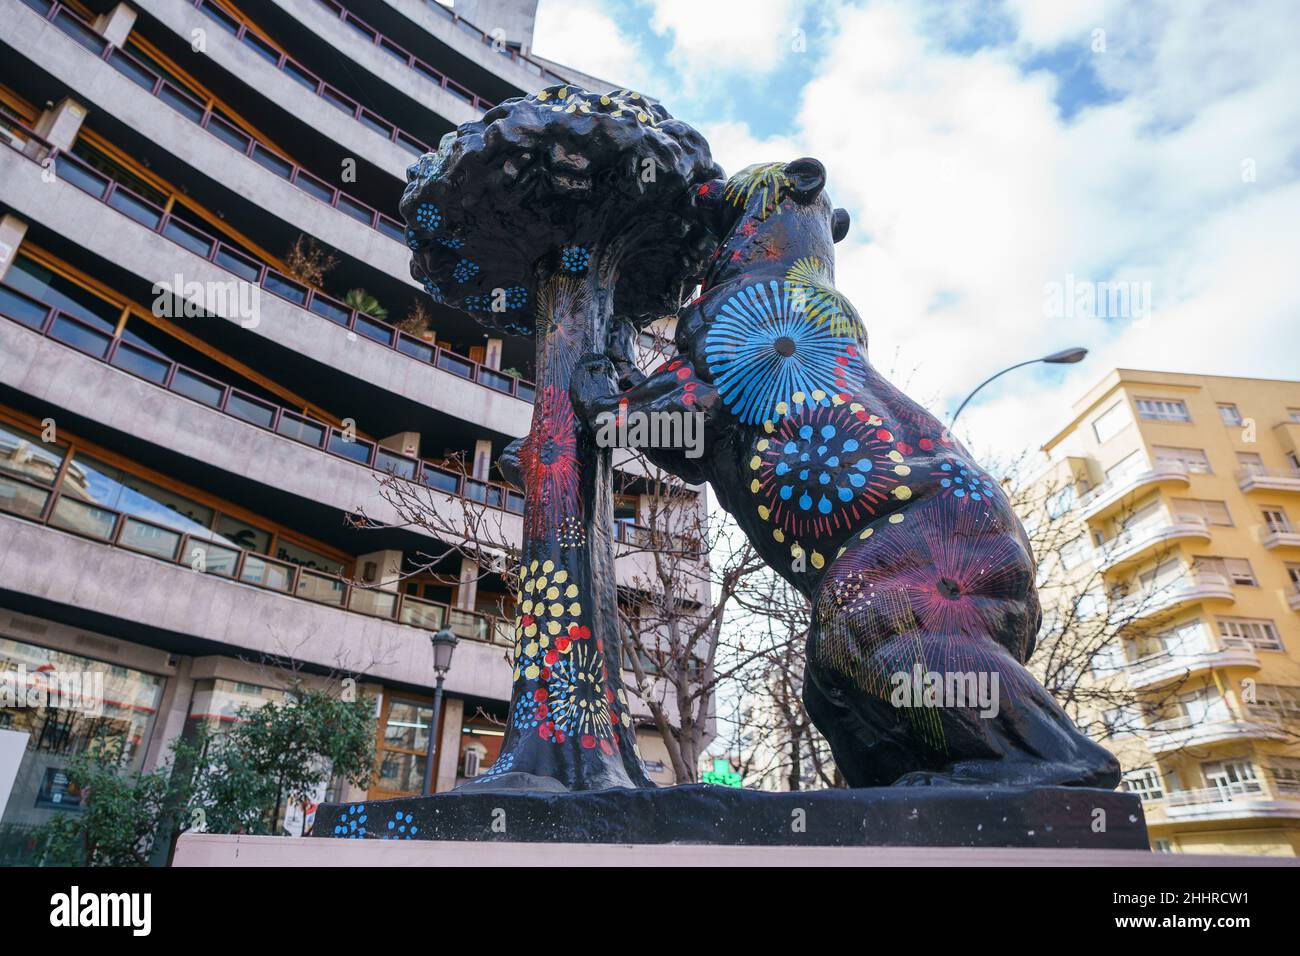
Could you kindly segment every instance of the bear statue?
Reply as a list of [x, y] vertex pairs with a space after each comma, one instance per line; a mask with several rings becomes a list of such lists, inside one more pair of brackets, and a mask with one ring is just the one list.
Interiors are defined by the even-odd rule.
[[849, 216], [825, 195], [825, 169], [815, 158], [751, 166], [730, 178], [699, 186], [691, 202], [720, 239], [695, 299], [679, 312], [675, 355], [647, 376], [635, 371], [624, 348], [582, 358], [570, 388], [574, 406], [592, 429], [614, 416], [666, 412], [703, 415], [704, 454], [691, 458], [681, 449], [642, 449], [655, 464], [689, 482], [708, 482], [762, 557], [812, 603], [803, 685], [804, 702], [849, 785], [1117, 786], [1120, 773], [1116, 758], [1082, 734], [1026, 668], [1041, 620], [1031, 546], [1003, 490], [933, 416], [881, 377], [868, 360], [866, 326], [834, 284], [834, 244], [848, 232]]

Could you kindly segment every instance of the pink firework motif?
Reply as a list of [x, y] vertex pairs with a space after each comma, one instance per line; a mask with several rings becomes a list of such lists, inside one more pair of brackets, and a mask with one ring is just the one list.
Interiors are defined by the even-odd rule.
[[756, 458], [759, 485], [758, 496], [774, 525], [800, 538], [826, 539], [864, 524], [864, 520], [878, 513], [878, 508], [909, 472], [891, 430], [875, 416], [826, 401], [805, 404], [776, 423], [773, 432], [760, 441]]
[[1038, 607], [1033, 585], [1033, 561], [1004, 516], [993, 510], [946, 497], [921, 502], [905, 513], [895, 514], [854, 543], [835, 564], [817, 599], [819, 621], [829, 638], [826, 642], [827, 663], [858, 678], [859, 685], [875, 693], [887, 692], [890, 676], [920, 667], [930, 672], [997, 672], [1009, 695], [1023, 679], [1020, 667], [1005, 667], [1007, 653], [1017, 662], [1025, 660], [1038, 626]]
[[549, 385], [544, 387], [535, 411], [532, 428], [520, 451], [520, 465], [529, 506], [525, 508], [527, 538], [538, 540], [548, 533], [557, 532], [565, 517], [580, 513], [581, 507], [575, 414], [566, 391]]

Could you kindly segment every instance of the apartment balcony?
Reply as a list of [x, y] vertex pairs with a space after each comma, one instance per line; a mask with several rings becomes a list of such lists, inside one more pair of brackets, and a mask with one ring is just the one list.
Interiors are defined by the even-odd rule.
[[[49, 31], [34, 13], [7, 20], [0, 28], [0, 40], [19, 51], [40, 50], [40, 63], [77, 98], [95, 110], [103, 110], [213, 182], [221, 184], [299, 232], [316, 237], [384, 274], [407, 277], [409, 256], [403, 224], [286, 159], [153, 71], [148, 65], [100, 38], [98, 51], [59, 31]], [[394, 210], [402, 181], [392, 180]], [[58, 158], [58, 173], [64, 176], [68, 156]], [[195, 124], [209, 135], [194, 136]], [[56, 5], [50, 8], [61, 16], [67, 13]], [[370, 230], [385, 238], [378, 242]]]
[[1261, 544], [1267, 549], [1271, 550], [1300, 548], [1300, 533], [1290, 529], [1274, 529], [1264, 528], [1261, 533]]
[[207, 31], [207, 55], [294, 115], [309, 121], [321, 134], [400, 178], [412, 158], [433, 150], [433, 146], [334, 87], [294, 58], [281, 54], [255, 31], [230, 16], [228, 12], [207, 0], [185, 3], [174, 0], [139, 0], [134, 4], [188, 45], [195, 25], [194, 7], [224, 28]]
[[1300, 612], [1300, 586], [1290, 590], [1287, 595], [1288, 604], [1292, 611]]
[[1240, 490], [1246, 493], [1257, 491], [1276, 492], [1289, 492], [1300, 493], [1300, 472], [1292, 469], [1246, 469], [1237, 474]]
[[1219, 646], [1205, 646], [1198, 648], [1184, 648], [1177, 652], [1164, 651], [1129, 663], [1124, 669], [1129, 686], [1134, 689], [1150, 689], [1203, 674], [1213, 669], [1235, 667], [1255, 670], [1261, 666], [1258, 655], [1248, 643], [1224, 638], [1219, 641]]
[[1115, 512], [1126, 502], [1130, 501], [1149, 489], [1166, 484], [1177, 484], [1185, 487], [1190, 483], [1186, 468], [1178, 463], [1165, 463], [1132, 475], [1123, 476], [1113, 480], [1108, 480], [1082, 497], [1077, 505], [1080, 515], [1086, 520], [1094, 520], [1106, 517]]
[[1121, 599], [1113, 605], [1112, 616], [1130, 623], [1135, 623], [1175, 612], [1190, 605], [1212, 600], [1234, 602], [1235, 596], [1231, 582], [1226, 576], [1211, 572], [1191, 572], [1184, 578], [1146, 593]]
[[1247, 706], [1243, 718], [1198, 718], [1183, 716], [1157, 721], [1148, 726], [1149, 733], [1144, 742], [1151, 753], [1160, 754], [1195, 747], [1204, 747], [1225, 743], [1240, 743], [1246, 740], [1285, 741], [1292, 737], [1282, 721], [1269, 712]]
[[[0, 576], [6, 590], [34, 602], [76, 608], [78, 614], [100, 615], [128, 631], [143, 629], [166, 637], [168, 645], [187, 653], [210, 653], [218, 645], [255, 660], [266, 657], [289, 658], [329, 670], [365, 674], [381, 680], [429, 687], [434, 672], [428, 632], [447, 625], [465, 639], [447, 681], [449, 691], [504, 700], [510, 693], [510, 673], [500, 662], [505, 647], [513, 641], [513, 625], [503, 620], [384, 590], [356, 587], [344, 580], [68, 498], [61, 498], [43, 519], [40, 511], [20, 517], [0, 511]], [[23, 489], [14, 496], [0, 493], [8, 507], [39, 508], [44, 489], [6, 479], [6, 484]]]
[[1300, 787], [1279, 787], [1276, 795], [1269, 794], [1259, 781], [1248, 781], [1201, 789], [1169, 792], [1159, 803], [1170, 821], [1217, 821], [1246, 820], [1258, 818], [1300, 818]]
[[208, 289], [231, 289], [246, 283], [258, 287], [258, 314], [251, 319], [230, 307], [211, 307], [217, 317], [369, 387], [379, 383], [389, 393], [505, 435], [525, 435], [535, 391], [533, 384], [507, 375], [384, 324], [281, 274], [189, 224], [176, 219], [68, 156], [57, 154], [60, 179], [44, 183], [40, 162], [55, 151], [39, 137], [17, 124], [9, 124], [21, 140], [10, 149], [0, 149], [0, 199], [19, 216], [74, 239], [87, 250], [151, 284], [159, 278], [179, 275]]
[[1202, 517], [1191, 515], [1179, 515], [1162, 520], [1146, 522], [1140, 526], [1126, 529], [1114, 538], [1095, 550], [1095, 560], [1100, 570], [1107, 571], [1142, 560], [1173, 542], [1184, 540], [1208, 541], [1212, 538], [1209, 523]]

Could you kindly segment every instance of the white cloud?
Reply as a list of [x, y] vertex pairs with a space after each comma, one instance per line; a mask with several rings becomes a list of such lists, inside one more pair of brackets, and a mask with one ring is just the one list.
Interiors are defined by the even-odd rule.
[[650, 0], [653, 11], [649, 26], [658, 34], [671, 34], [673, 40], [672, 57], [689, 81], [721, 72], [763, 74], [775, 70], [792, 50], [796, 30], [803, 29], [796, 13], [796, 0], [710, 0], [706, 4], [696, 0]]
[[657, 85], [648, 59], [635, 39], [622, 32], [615, 20], [605, 12], [598, 0], [543, 0], [538, 4], [533, 45], [538, 55], [611, 83], [644, 90], [654, 96]]

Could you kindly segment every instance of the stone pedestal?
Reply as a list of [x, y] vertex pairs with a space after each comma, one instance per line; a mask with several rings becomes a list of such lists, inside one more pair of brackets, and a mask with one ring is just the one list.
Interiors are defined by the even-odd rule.
[[738, 847], [1002, 847], [1148, 850], [1148, 839], [1140, 800], [1133, 794], [1081, 788], [978, 788], [904, 787], [777, 793], [733, 789], [700, 784], [664, 788], [566, 792], [465, 788], [435, 796], [320, 806], [311, 836], [342, 839], [647, 845], [686, 844]]

